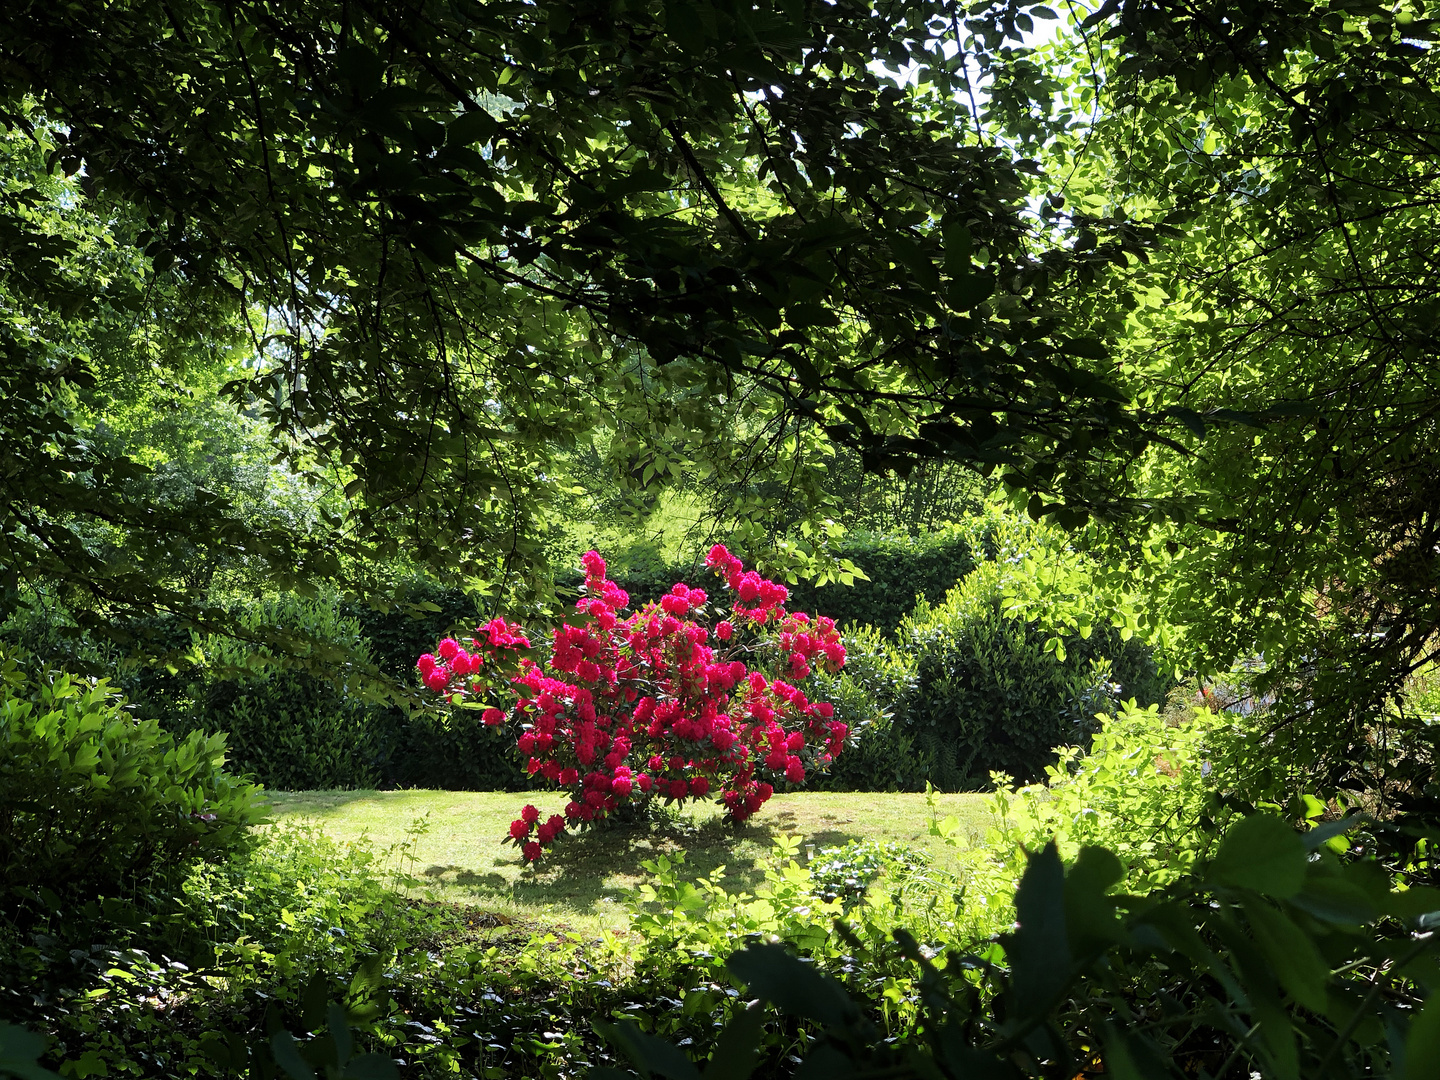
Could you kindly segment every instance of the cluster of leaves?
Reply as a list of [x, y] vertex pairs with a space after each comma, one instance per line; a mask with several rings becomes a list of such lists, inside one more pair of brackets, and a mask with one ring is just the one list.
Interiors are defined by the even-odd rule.
[[[996, 850], [1033, 850], [1054, 839], [1065, 859], [1073, 859], [1084, 846], [1106, 846], [1126, 868], [1125, 885], [1131, 891], [1141, 895], [1187, 875], [1212, 851], [1226, 823], [1255, 804], [1242, 801], [1234, 792], [1268, 790], [1248, 764], [1249, 742], [1232, 717], [1203, 710], [1172, 725], [1161, 720], [1157, 707], [1140, 708], [1132, 701], [1112, 717], [1104, 717], [1086, 755], [1069, 748], [1046, 772], [1046, 783], [1015, 789], [1004, 775], [995, 777]], [[1274, 811], [1282, 807], [1262, 797], [1261, 804]]]
[[1146, 507], [1147, 526], [1127, 521], [1104, 539], [1144, 572], [1154, 611], [1187, 631], [1194, 665], [1214, 671], [1263, 655], [1257, 682], [1280, 701], [1272, 758], [1308, 770], [1317, 789], [1360, 793], [1417, 811], [1434, 773], [1434, 744], [1423, 726], [1387, 716], [1390, 702], [1436, 647], [1435, 555], [1435, 429], [1434, 246], [1435, 11], [1424, 3], [1240, 3], [1219, 11], [1169, 0], [1105, 3], [1042, 58], [1061, 77], [1063, 107], [1092, 119], [1074, 125], [1041, 153], [1047, 171], [1065, 178], [1064, 198], [1098, 216], [1123, 216], [1170, 231], [1148, 260], [1096, 287], [1091, 311], [1115, 331], [1120, 384], [1138, 405], [1169, 412], [1174, 445], [1116, 465], [1114, 479]]
[[[849, 566], [848, 579], [820, 580], [821, 575], [784, 574], [791, 596], [790, 605], [802, 611], [824, 611], [847, 631], [862, 623], [892, 631], [921, 596], [936, 602], [979, 562], [994, 553], [988, 539], [997, 522], [994, 514], [984, 514], [918, 536], [849, 533], [827, 537], [825, 548], [838, 567]], [[688, 561], [649, 559], [643, 546], [634, 546], [610, 558], [609, 576], [632, 595], [659, 595], [694, 569]], [[556, 574], [557, 591], [578, 589], [584, 575]], [[778, 567], [772, 574], [778, 578], [785, 567]], [[695, 562], [699, 562], [704, 551], [696, 551]]]
[[175, 876], [196, 859], [224, 859], [246, 842], [246, 830], [259, 816], [255, 787], [224, 771], [225, 736], [194, 733], [178, 741], [155, 722], [132, 719], [118, 695], [103, 681], [83, 681], [55, 671], [26, 672], [17, 657], [0, 651], [0, 874], [7, 906], [49, 897], [122, 893], [150, 875]]
[[[1010, 150], [1040, 144], [1046, 124], [1028, 106], [1051, 99], [1053, 83], [1032, 65], [1010, 72], [1011, 48], [1032, 18], [1014, 5], [761, 4], [647, 3], [617, 12], [567, 0], [536, 7], [416, 0], [400, 16], [386, 3], [329, 2], [280, 14], [264, 3], [134, 3], [96, 18], [74, 6], [27, 3], [6, 9], [0, 83], [6, 127], [26, 132], [32, 112], [51, 125], [40, 150], [84, 195], [128, 208], [147, 264], [193, 292], [264, 313], [252, 369], [232, 382], [230, 396], [292, 440], [276, 447], [302, 467], [320, 457], [349, 473], [350, 527], [294, 562], [318, 574], [348, 556], [397, 554], [496, 583], [512, 572], [534, 574], [546, 508], [560, 448], [602, 430], [641, 482], [703, 465], [737, 478], [769, 473], [808, 508], [824, 487], [812, 469], [792, 480], [791, 462], [824, 463], [830, 439], [853, 446], [871, 468], [932, 456], [1061, 480], [1113, 437], [1142, 446], [1145, 420], [1120, 400], [1093, 337], [1069, 333], [1056, 296], [1073, 277], [1123, 262], [1151, 238], [1120, 222], [1099, 246], [1065, 245], [1026, 214], [1032, 164]], [[18, 212], [7, 217], [24, 246], [42, 247], [42, 232]], [[920, 88], [898, 83], [883, 71], [916, 63], [926, 72]], [[16, 401], [36, 401], [39, 388], [17, 386]], [[959, 54], [940, 42], [944, 32], [963, 39]]]
[[[752, 946], [727, 960], [730, 976], [760, 1000], [812, 1026], [801, 1042], [802, 1071], [837, 1075], [1049, 1077], [1099, 1068], [1123, 1077], [1229, 1076], [1233, 1068], [1273, 1078], [1378, 1075], [1417, 1078], [1432, 1066], [1440, 1037], [1434, 923], [1440, 892], [1424, 885], [1398, 889], [1373, 861], [1342, 862], [1325, 844], [1356, 824], [1338, 821], [1302, 837], [1280, 818], [1254, 814], [1235, 823], [1203, 873], [1145, 897], [1112, 893], [1124, 870], [1104, 848], [1085, 848], [1068, 872], [1053, 845], [1031, 856], [1015, 897], [1018, 925], [979, 953], [951, 950], [941, 966], [912, 936], [897, 933], [893, 951], [914, 963], [918, 1031], [908, 1039], [887, 1039], [867, 1008], [832, 978], [775, 945]], [[755, 1005], [740, 1010], [711, 1047], [705, 1075], [751, 1076], [766, 1015]], [[702, 1075], [682, 1051], [623, 1024], [607, 1030], [647, 1077], [658, 1074], [682, 1080]]]
[[[24, 930], [0, 921], [0, 1013], [47, 1037], [31, 1040], [32, 1057], [68, 1076], [100, 1075], [305, 1077], [298, 1060], [322, 1075], [390, 1075], [383, 1062], [402, 1061], [415, 1076], [447, 1076], [462, 1067], [489, 1078], [609, 1059], [589, 1020], [623, 1006], [625, 992], [654, 998], [663, 987], [621, 988], [607, 946], [560, 932], [490, 918], [494, 929], [474, 930], [478, 912], [405, 899], [400, 893], [421, 884], [403, 870], [408, 851], [335, 844], [313, 827], [268, 829], [251, 849], [226, 862], [199, 866], [177, 889], [132, 893], [126, 900], [52, 902]], [[14, 1029], [0, 1029], [0, 1076], [13, 1064], [5, 1055]]]

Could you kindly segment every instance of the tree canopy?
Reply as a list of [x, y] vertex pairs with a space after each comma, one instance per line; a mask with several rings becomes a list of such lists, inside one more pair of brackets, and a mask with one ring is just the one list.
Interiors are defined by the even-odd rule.
[[[697, 468], [725, 483], [766, 475], [813, 508], [836, 498], [823, 466], [840, 446], [880, 471], [943, 459], [995, 476], [1047, 514], [1153, 570], [1165, 617], [1185, 624], [1214, 663], [1263, 652], [1281, 681], [1317, 671], [1337, 688], [1363, 670], [1375, 704], [1428, 655], [1437, 616], [1434, 502], [1434, 30], [1421, 5], [1108, 2], [1042, 46], [1030, 36], [1057, 12], [1017, 3], [581, 2], [128, 0], [106, 4], [16, 2], [0, 18], [0, 105], [10, 146], [35, 157], [3, 201], [10, 410], [3, 535], [12, 576], [97, 572], [73, 522], [108, 518], [201, 543], [244, 543], [293, 579], [396, 553], [493, 583], [537, 554], [542, 517], [562, 488], [557, 455], [605, 430], [615, 475], [643, 482]], [[110, 362], [84, 345], [100, 299], [140, 313], [160, 339], [201, 341], [218, 327], [250, 344], [225, 393], [271, 431], [291, 462], [326, 462], [350, 501], [317, 532], [245, 522], [222, 501], [188, 506], [179, 525], [125, 509], [134, 456], [110, 457], [67, 418], [68, 397]], [[100, 285], [71, 239], [80, 206], [129, 267]], [[154, 602], [142, 563], [121, 560], [105, 580], [113, 598]]]

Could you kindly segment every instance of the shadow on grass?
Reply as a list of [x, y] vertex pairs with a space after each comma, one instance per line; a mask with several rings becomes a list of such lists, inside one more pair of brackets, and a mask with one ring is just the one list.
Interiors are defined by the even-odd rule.
[[[666, 855], [673, 860], [683, 856], [682, 876], [691, 880], [710, 876], [716, 869], [724, 867], [720, 880], [728, 892], [753, 892], [764, 880], [764, 869], [776, 840], [797, 833], [793, 815], [781, 814], [773, 818], [736, 827], [718, 818], [698, 824], [668, 816], [632, 823], [614, 823], [567, 836], [549, 851], [536, 869], [524, 871], [517, 882], [498, 872], [471, 867], [432, 865], [421, 874], [434, 880], [444, 879], [479, 896], [500, 897], [528, 906], [557, 905], [577, 910], [595, 910], [603, 905], [626, 902], [628, 892], [651, 876], [642, 864]], [[860, 838], [858, 834], [833, 829], [809, 835], [805, 843], [818, 847], [837, 845]], [[518, 863], [519, 852], [507, 848]]]

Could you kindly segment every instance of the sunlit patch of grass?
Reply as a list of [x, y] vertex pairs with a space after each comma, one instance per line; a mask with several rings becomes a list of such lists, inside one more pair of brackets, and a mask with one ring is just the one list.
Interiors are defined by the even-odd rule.
[[[535, 869], [523, 867], [518, 850], [506, 841], [508, 825], [527, 801], [546, 815], [561, 812], [566, 797], [558, 793], [482, 793], [409, 790], [391, 791], [270, 792], [268, 796], [276, 820], [312, 820], [339, 841], [367, 838], [380, 850], [388, 849], [397, 873], [420, 883], [410, 890], [427, 899], [475, 907], [503, 920], [565, 922], [582, 932], [624, 928], [626, 894], [646, 877], [641, 863], [662, 853], [685, 852], [687, 863], [700, 875], [724, 865], [727, 885], [751, 889], [763, 879], [762, 863], [777, 837], [795, 835], [816, 849], [862, 839], [902, 842], [927, 853], [944, 865], [953, 852], [928, 834], [929, 812], [923, 795], [882, 793], [778, 793], [754, 819], [737, 829], [724, 822], [718, 806], [708, 803], [660, 815], [655, 821], [601, 828], [562, 838]], [[990, 820], [982, 794], [936, 795], [938, 814], [958, 816], [969, 842], [981, 843]]]

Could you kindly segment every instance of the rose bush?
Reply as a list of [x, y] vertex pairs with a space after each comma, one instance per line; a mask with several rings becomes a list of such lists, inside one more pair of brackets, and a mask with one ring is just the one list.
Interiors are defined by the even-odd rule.
[[553, 630], [548, 660], [542, 665], [529, 656], [530, 640], [519, 627], [497, 618], [463, 641], [447, 638], [416, 663], [425, 686], [453, 703], [478, 707], [496, 682], [507, 677], [516, 701], [507, 708], [487, 706], [481, 716], [488, 725], [513, 724], [527, 769], [571, 793], [564, 814], [544, 820], [534, 806], [526, 806], [509, 831], [527, 861], [533, 861], [566, 829], [594, 824], [624, 806], [643, 806], [656, 797], [675, 804], [714, 795], [734, 822], [744, 821], [769, 799], [776, 783], [801, 784], [812, 771], [826, 769], [843, 749], [848, 731], [828, 701], [811, 701], [800, 685], [816, 670], [832, 673], [843, 668], [846, 653], [832, 619], [786, 611], [787, 587], [749, 570], [722, 545], [713, 547], [705, 563], [722, 578], [730, 603], [724, 618], [709, 625], [711, 606], [706, 591], [677, 583], [669, 593], [622, 618], [630, 597], [606, 576], [606, 561], [594, 550], [582, 557], [585, 575], [575, 619]]

